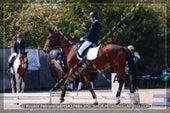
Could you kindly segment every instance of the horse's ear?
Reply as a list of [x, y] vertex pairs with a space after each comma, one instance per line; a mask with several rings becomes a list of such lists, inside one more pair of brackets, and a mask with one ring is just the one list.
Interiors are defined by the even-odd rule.
[[51, 29], [48, 30], [50, 31], [48, 32], [53, 33], [53, 30]]

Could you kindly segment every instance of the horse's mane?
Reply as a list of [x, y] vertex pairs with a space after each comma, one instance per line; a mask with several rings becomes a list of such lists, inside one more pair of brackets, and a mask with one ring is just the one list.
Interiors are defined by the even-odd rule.
[[21, 55], [27, 55], [27, 52], [23, 51], [19, 53], [23, 54]]
[[57, 30], [54, 31], [59, 32], [60, 32], [64, 35], [71, 40], [74, 40], [72, 41], [78, 42], [78, 39], [74, 38], [73, 38], [69, 35], [64, 32]]

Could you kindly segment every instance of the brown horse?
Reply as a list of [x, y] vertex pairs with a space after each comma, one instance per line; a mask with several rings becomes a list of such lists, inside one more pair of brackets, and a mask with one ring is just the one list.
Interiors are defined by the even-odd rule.
[[16, 57], [11, 68], [10, 69], [10, 79], [12, 87], [12, 93], [15, 93], [15, 83], [16, 83], [16, 87], [17, 91], [16, 92], [19, 93], [20, 91], [20, 84], [22, 81], [22, 92], [21, 90], [22, 94], [24, 92], [25, 84], [25, 74], [27, 70], [28, 66], [28, 62], [27, 55], [28, 52], [20, 52]]
[[64, 67], [62, 67], [59, 60], [56, 60], [54, 59], [52, 60], [48, 63], [51, 74], [55, 79], [57, 83], [58, 82], [59, 82], [64, 75], [64, 71], [66, 73], [69, 73], [69, 69], [67, 65], [65, 63]]
[[[77, 55], [77, 53], [79, 42], [76, 41], [69, 36], [63, 33], [64, 32], [49, 30], [50, 32], [46, 42], [43, 49], [45, 53], [49, 53], [53, 48], [53, 47], [58, 46], [62, 49], [67, 57], [67, 63], [70, 70], [69, 74], [65, 82], [64, 87], [64, 88], [61, 95], [60, 102], [63, 102], [68, 84], [72, 81], [77, 74], [78, 74], [82, 75], [85, 80], [85, 81], [91, 92], [94, 99], [95, 99], [95, 103], [93, 104], [98, 104], [96, 95], [94, 91], [91, 86], [88, 76], [89, 73], [85, 73], [83, 70], [82, 66], [82, 62], [78, 60]], [[128, 79], [128, 78], [125, 74], [125, 68], [127, 57], [127, 55], [123, 47], [121, 46], [116, 45], [112, 44], [107, 44], [109, 45], [102, 45], [99, 50], [98, 57], [94, 60], [89, 61], [91, 66], [86, 70], [89, 72], [94, 72], [101, 71], [111, 66], [117, 74], [119, 81], [119, 86], [118, 91], [116, 96], [118, 100], [117, 100], [116, 104], [118, 104], [120, 103], [120, 99], [119, 99], [123, 83], [127, 83]], [[134, 90], [131, 90], [131, 93], [134, 93]]]

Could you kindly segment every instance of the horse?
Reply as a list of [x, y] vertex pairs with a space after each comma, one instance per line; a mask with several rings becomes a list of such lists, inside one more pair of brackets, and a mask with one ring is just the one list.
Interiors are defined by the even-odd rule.
[[[116, 104], [119, 104], [120, 102], [120, 95], [123, 84], [124, 83], [128, 83], [128, 79], [129, 80], [125, 73], [126, 60], [133, 59], [129, 58], [127, 53], [124, 47], [117, 45], [114, 44], [102, 45], [99, 49], [98, 55], [96, 59], [92, 60], [89, 61], [90, 66], [92, 66], [87, 69], [87, 74], [85, 70], [84, 72], [82, 66], [82, 61], [78, 60], [77, 56], [77, 52], [79, 45], [79, 41], [77, 41], [73, 39], [68, 35], [60, 31], [56, 30], [55, 31], [50, 29], [49, 30], [49, 34], [46, 41], [43, 49], [44, 53], [49, 54], [49, 53], [54, 47], [59, 46], [63, 51], [67, 57], [67, 62], [68, 66], [70, 69], [69, 74], [64, 84], [64, 87], [62, 91], [60, 99], [60, 103], [64, 102], [64, 99], [68, 84], [72, 81], [77, 74], [80, 74], [84, 79], [87, 85], [88, 86], [94, 100], [95, 100], [94, 104], [98, 104], [97, 99], [97, 97], [92, 87], [88, 78], [89, 72], [94, 72], [101, 71], [111, 66], [117, 74], [117, 75], [119, 82], [119, 87], [116, 95], [117, 99]], [[134, 97], [135, 87], [130, 87], [133, 85], [129, 85], [130, 91]], [[132, 71], [132, 74], [135, 75], [135, 71]], [[134, 67], [130, 65], [130, 68]], [[134, 102], [135, 104], [135, 99]]]
[[[69, 73], [69, 69], [67, 65], [68, 64], [63, 62], [64, 64], [62, 67], [59, 60], [52, 59], [48, 64], [49, 65], [49, 69], [51, 73], [51, 74], [55, 79], [57, 83], [63, 78], [64, 78], [65, 74], [68, 74]], [[73, 82], [75, 86], [75, 89], [77, 87], [79, 82], [81, 82], [81, 85], [83, 81], [81, 76], [79, 75], [80, 76], [76, 76], [75, 82]], [[89, 74], [89, 76], [88, 76], [91, 82], [93, 82], [97, 79], [97, 75], [93, 73], [92, 72], [91, 74]], [[93, 76], [91, 76], [92, 73], [93, 74]]]
[[[62, 77], [63, 70], [62, 69], [58, 62], [54, 59], [52, 60], [48, 63], [50, 72], [51, 72], [51, 75], [55, 78], [56, 82], [60, 82], [59, 81]], [[57, 76], [56, 77], [56, 75], [57, 75]]]
[[12, 93], [15, 93], [15, 84], [16, 86], [16, 92], [19, 93], [20, 91], [20, 85], [22, 81], [22, 88], [21, 93], [25, 92], [24, 91], [25, 85], [25, 74], [27, 70], [28, 66], [28, 62], [27, 53], [29, 52], [20, 52], [16, 57], [14, 61], [12, 66], [11, 66], [9, 75], [11, 84], [12, 86]]

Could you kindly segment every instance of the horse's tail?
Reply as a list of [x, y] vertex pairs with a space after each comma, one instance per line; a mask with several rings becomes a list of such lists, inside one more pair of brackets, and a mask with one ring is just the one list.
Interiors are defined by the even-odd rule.
[[137, 78], [138, 80], [136, 72], [136, 66], [134, 62], [133, 57], [131, 53], [127, 47], [125, 47], [123, 48], [126, 54], [127, 58], [127, 60], [125, 70], [126, 74], [128, 77], [128, 83], [130, 90], [131, 93], [134, 93], [137, 88], [137, 82], [138, 84], [137, 80], [138, 82]]

